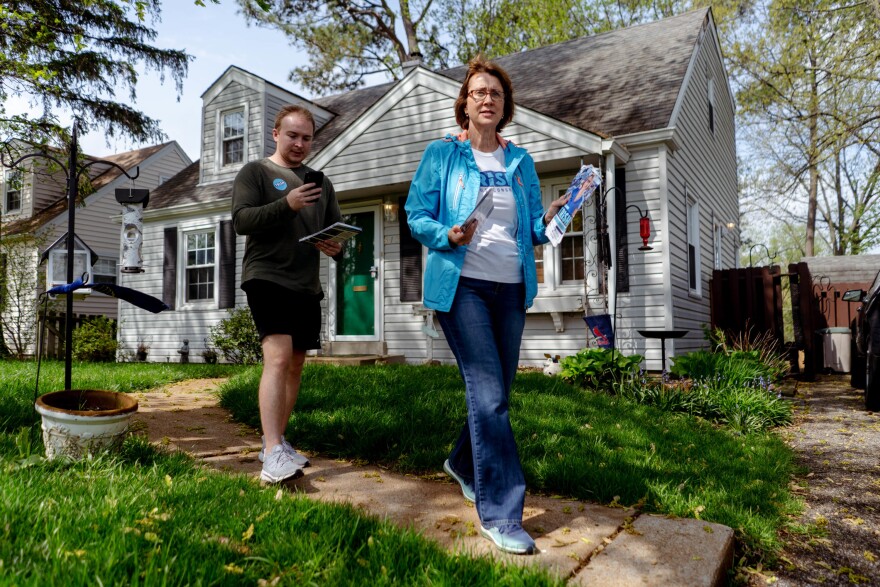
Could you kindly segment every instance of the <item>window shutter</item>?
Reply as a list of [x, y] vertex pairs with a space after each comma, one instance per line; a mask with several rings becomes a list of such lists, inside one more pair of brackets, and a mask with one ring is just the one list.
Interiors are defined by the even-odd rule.
[[400, 302], [421, 302], [422, 298], [422, 246], [412, 235], [407, 222], [407, 216], [404, 208], [406, 197], [400, 197], [398, 204], [398, 217], [400, 233]]
[[220, 257], [218, 303], [220, 309], [235, 308], [235, 279], [236, 257], [236, 235], [231, 220], [220, 222]]
[[617, 237], [617, 247], [615, 255], [617, 265], [616, 284], [616, 292], [630, 292], [630, 283], [628, 267], [628, 251], [627, 216], [626, 205], [627, 207], [626, 189], [625, 168], [620, 167], [615, 169], [615, 186], [620, 189], [613, 190], [615, 197], [615, 230]]
[[177, 227], [164, 228], [163, 276], [163, 286], [162, 301], [168, 305], [170, 310], [174, 310], [176, 306], [176, 294], [177, 276], [176, 278], [178, 236]]

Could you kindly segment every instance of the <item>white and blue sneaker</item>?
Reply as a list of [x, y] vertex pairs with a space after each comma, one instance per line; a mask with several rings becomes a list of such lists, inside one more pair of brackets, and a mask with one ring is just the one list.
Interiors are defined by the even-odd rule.
[[269, 453], [264, 461], [260, 477], [263, 482], [272, 483], [278, 483], [290, 479], [295, 479], [303, 475], [303, 470], [292, 458], [290, 454], [279, 444], [274, 447]]
[[460, 484], [463, 495], [466, 500], [472, 503], [475, 503], [475, 491], [473, 485], [462, 478], [452, 469], [448, 459], [443, 462], [443, 471]]
[[518, 524], [509, 524], [497, 527], [487, 528], [480, 526], [480, 532], [482, 536], [490, 540], [502, 551], [515, 554], [535, 554], [539, 552], [534, 541], [526, 531]]
[[[293, 446], [288, 442], [286, 438], [282, 436], [281, 444], [284, 448], [292, 457], [294, 461], [302, 468], [310, 466], [310, 462], [308, 458], [295, 450]], [[259, 462], [264, 462], [265, 458], [265, 437], [261, 435], [262, 448], [258, 455]]]

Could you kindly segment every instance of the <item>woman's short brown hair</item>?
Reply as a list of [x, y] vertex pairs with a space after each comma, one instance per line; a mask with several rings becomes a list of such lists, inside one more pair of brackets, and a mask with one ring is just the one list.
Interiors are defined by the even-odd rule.
[[468, 89], [469, 83], [473, 76], [480, 73], [485, 73], [496, 77], [499, 81], [504, 92], [503, 115], [496, 128], [496, 132], [500, 132], [513, 118], [514, 112], [513, 89], [511, 81], [507, 73], [499, 66], [493, 62], [485, 59], [479, 54], [469, 62], [467, 74], [461, 87], [459, 95], [454, 106], [456, 121], [463, 130], [468, 128], [469, 120], [466, 114], [466, 104], [468, 96]]

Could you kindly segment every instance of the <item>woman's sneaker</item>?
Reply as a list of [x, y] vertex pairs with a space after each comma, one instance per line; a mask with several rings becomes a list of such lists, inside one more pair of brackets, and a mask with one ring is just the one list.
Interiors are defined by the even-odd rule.
[[472, 503], [475, 503], [475, 492], [472, 484], [465, 481], [466, 480], [455, 473], [447, 459], [443, 464], [443, 470], [451, 477], [460, 484], [463, 495], [466, 500]]
[[482, 536], [490, 540], [502, 551], [517, 554], [534, 554], [538, 552], [535, 542], [521, 526], [517, 524], [510, 524], [497, 527], [487, 528], [480, 526], [480, 532]]
[[[294, 461], [302, 468], [310, 466], [310, 462], [308, 458], [295, 450], [285, 437], [282, 437], [282, 445], [288, 453], [290, 453]], [[261, 435], [262, 448], [258, 455], [259, 462], [264, 462], [265, 458], [265, 437]]]
[[261, 473], [261, 480], [268, 483], [278, 483], [288, 479], [294, 479], [303, 475], [302, 469], [293, 459], [281, 444], [277, 445], [269, 452], [264, 461]]

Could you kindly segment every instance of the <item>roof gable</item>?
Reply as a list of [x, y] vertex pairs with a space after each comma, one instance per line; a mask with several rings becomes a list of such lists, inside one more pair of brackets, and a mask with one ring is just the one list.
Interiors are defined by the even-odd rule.
[[[495, 60], [513, 79], [517, 107], [524, 106], [576, 127], [606, 136], [616, 136], [664, 128], [668, 126], [701, 32], [709, 17], [709, 8], [704, 8], [651, 23], [630, 27], [502, 57]], [[463, 66], [439, 72], [460, 82], [464, 79], [467, 68]]]
[[[308, 165], [322, 169], [331, 176], [338, 191], [391, 185], [409, 180], [429, 142], [459, 131], [452, 111], [461, 84], [423, 68], [416, 68], [397, 84], [385, 89], [384, 93], [329, 142], [324, 142], [320, 151], [307, 161]], [[594, 134], [575, 129], [538, 112], [523, 107], [517, 109], [515, 120], [504, 130], [505, 137], [528, 149], [537, 162], [545, 158], [575, 157], [586, 152], [601, 152], [602, 139]]]

